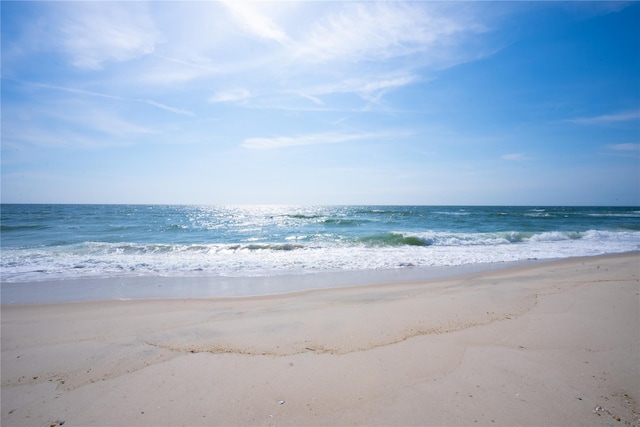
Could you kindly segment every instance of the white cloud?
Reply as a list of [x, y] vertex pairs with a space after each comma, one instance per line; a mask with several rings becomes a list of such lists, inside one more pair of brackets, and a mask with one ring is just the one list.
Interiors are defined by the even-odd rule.
[[21, 81], [21, 83], [32, 86], [72, 93], [94, 97], [110, 99], [120, 101], [140, 102], [168, 111], [178, 114], [184, 115], [193, 116], [193, 112], [181, 109], [164, 104], [153, 100], [137, 98], [128, 98], [102, 93], [75, 88], [39, 83]]
[[613, 144], [607, 145], [607, 148], [611, 150], [618, 151], [636, 151], [640, 150], [640, 143], [622, 143], [620, 144]]
[[154, 52], [151, 56], [156, 60], [148, 62], [137, 76], [137, 83], [147, 85], [170, 85], [181, 84], [209, 76], [223, 74], [229, 71], [219, 69], [207, 63], [202, 63], [190, 62], [176, 58], [171, 57]]
[[301, 42], [297, 48], [297, 56], [316, 62], [325, 62], [335, 60], [359, 61], [366, 60], [379, 61], [425, 51], [438, 45], [447, 45], [451, 38], [459, 34], [480, 32], [484, 29], [464, 16], [444, 13], [442, 5], [422, 3], [400, 3], [396, 2], [370, 3], [355, 2], [346, 4], [340, 12], [331, 14], [322, 21], [315, 24], [309, 32], [309, 36]]
[[[254, 48], [255, 54], [248, 58], [231, 55], [234, 64], [244, 64], [244, 68], [230, 73], [237, 82], [237, 75], [246, 75], [246, 86], [250, 91], [257, 84], [261, 85], [260, 97], [252, 96], [254, 102], [245, 106], [267, 106], [275, 103], [286, 108], [306, 107], [287, 95], [305, 98], [315, 105], [330, 109], [335, 105], [324, 96], [336, 94], [354, 94], [366, 101], [366, 105], [354, 108], [361, 111], [380, 104], [382, 97], [392, 91], [429, 78], [421, 76], [423, 67], [443, 68], [485, 55], [475, 39], [471, 50], [464, 39], [486, 30], [476, 22], [479, 16], [468, 11], [474, 7], [453, 8], [445, 4], [401, 2], [342, 2], [327, 4], [302, 3], [293, 5], [278, 3], [276, 8], [261, 2], [224, 2], [225, 6], [242, 28], [263, 40], [271, 40], [279, 42]], [[225, 102], [249, 99], [248, 94], [240, 92], [220, 92], [211, 97], [210, 102]], [[261, 76], [275, 76], [266, 86]], [[215, 65], [222, 66], [231, 64], [224, 61]]]
[[[290, 96], [304, 97], [317, 106], [333, 107], [323, 95], [352, 92], [367, 102], [365, 109], [376, 103], [389, 92], [424, 79], [418, 71], [425, 65], [459, 63], [482, 54], [476, 49], [469, 50], [462, 37], [475, 35], [485, 29], [477, 23], [480, 17], [468, 12], [470, 7], [457, 8], [435, 3], [366, 2], [310, 3], [286, 2], [246, 2], [229, 0], [224, 2], [146, 3], [72, 2], [63, 8], [65, 15], [59, 14], [59, 41], [75, 66], [90, 69], [104, 68], [110, 62], [120, 62], [147, 55], [146, 59], [131, 64], [131, 68], [119, 73], [118, 78], [143, 87], [151, 85], [178, 85], [215, 80], [215, 87], [233, 87], [239, 82], [247, 88], [220, 91], [209, 98], [210, 102], [230, 102], [252, 99], [265, 105], [276, 101], [288, 108], [297, 104]], [[190, 114], [185, 110], [151, 100], [147, 104], [180, 114]], [[334, 68], [333, 61], [341, 61], [339, 68]], [[399, 63], [389, 60], [404, 57]]]
[[152, 100], [140, 99], [134, 99], [134, 101], [144, 102], [149, 105], [171, 112], [182, 115], [194, 116], [194, 113], [190, 111], [177, 108], [161, 103]]
[[[66, 122], [73, 123], [77, 129], [93, 131], [119, 138], [131, 138], [145, 134], [154, 134], [158, 131], [148, 127], [138, 125], [131, 121], [125, 119], [113, 113], [105, 111], [104, 109], [93, 109], [91, 110], [82, 112], [78, 111], [71, 117], [66, 118]], [[60, 115], [59, 120], [65, 120], [64, 116]]]
[[232, 1], [228, 0], [221, 2], [227, 7], [235, 21], [244, 29], [259, 38], [276, 41], [280, 43], [284, 43], [288, 41], [288, 37], [285, 31], [267, 16], [259, 11], [256, 3], [232, 0]]
[[527, 156], [523, 153], [508, 153], [510, 154], [505, 154], [500, 157], [504, 160], [511, 161], [519, 161], [526, 160]]
[[56, 132], [51, 132], [51, 126], [38, 123], [28, 123], [27, 127], [23, 123], [15, 122], [3, 128], [3, 144], [13, 142], [21, 147], [27, 146], [44, 147], [50, 148], [61, 147], [77, 149], [89, 149], [130, 145], [149, 135], [157, 132], [107, 112], [96, 110], [82, 111], [75, 109], [72, 114], [63, 114], [51, 111], [39, 111], [41, 116], [45, 115], [49, 118], [55, 120]]
[[295, 146], [322, 144], [329, 144], [347, 142], [357, 140], [385, 137], [389, 135], [384, 134], [368, 133], [326, 133], [322, 134], [313, 134], [290, 137], [258, 138], [249, 138], [244, 140], [241, 146], [248, 149], [271, 149]]
[[620, 157], [625, 158], [630, 158], [637, 159], [640, 155], [640, 143], [619, 143], [617, 144], [610, 144], [605, 146], [606, 150], [605, 155]]
[[241, 88], [231, 89], [215, 93], [212, 97], [209, 98], [209, 101], [214, 103], [225, 102], [229, 102], [240, 101], [251, 97], [251, 93], [247, 89]]
[[634, 3], [633, 1], [574, 1], [563, 2], [562, 7], [572, 13], [580, 17], [587, 18], [612, 13], [616, 13], [628, 7]]
[[[363, 76], [363, 75], [338, 81], [332, 81], [320, 84], [283, 91], [280, 93], [287, 94], [294, 94], [298, 96], [309, 100], [319, 108], [311, 108], [298, 105], [294, 107], [272, 106], [274, 108], [282, 108], [303, 111], [311, 111], [315, 110], [322, 111], [327, 111], [334, 110], [329, 99], [322, 98], [338, 94], [353, 94], [367, 101], [367, 105], [363, 107], [345, 109], [340, 107], [341, 111], [345, 110], [362, 112], [368, 108], [373, 104], [378, 104], [383, 96], [390, 91], [421, 81], [422, 79], [415, 75], [410, 73], [395, 73], [397, 74]], [[296, 105], [295, 101], [290, 105]]]
[[161, 40], [161, 35], [155, 26], [148, 12], [146, 4], [141, 2], [71, 2], [61, 8], [56, 31], [57, 40], [53, 40], [71, 57], [72, 64], [78, 68], [93, 69], [101, 69], [104, 62], [111, 61], [119, 62], [129, 60], [153, 52], [157, 43]]
[[602, 115], [598, 116], [577, 118], [568, 120], [571, 122], [579, 124], [592, 125], [613, 123], [629, 121], [640, 120], [640, 109], [635, 111], [619, 112], [620, 113]]
[[380, 76], [376, 79], [373, 78], [369, 79], [356, 78], [344, 80], [339, 82], [331, 83], [309, 88], [301, 91], [305, 95], [315, 96], [324, 95], [328, 95], [338, 93], [355, 93], [365, 98], [369, 99], [375, 94], [379, 92], [401, 87], [415, 82], [419, 79], [410, 73], [405, 75], [389, 76]]
[[317, 105], [324, 105], [324, 102], [319, 98], [315, 96], [313, 96], [307, 93], [299, 93], [300, 96], [310, 100], [311, 101]]

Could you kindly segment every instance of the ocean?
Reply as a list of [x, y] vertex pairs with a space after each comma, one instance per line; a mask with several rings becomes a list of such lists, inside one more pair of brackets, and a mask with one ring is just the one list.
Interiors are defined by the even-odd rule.
[[0, 280], [3, 284], [81, 279], [151, 277], [270, 277], [346, 271], [417, 269], [587, 256], [640, 250], [640, 207], [546, 207], [468, 206], [217, 206], [137, 205], [51, 205], [1, 204], [1, 243]]

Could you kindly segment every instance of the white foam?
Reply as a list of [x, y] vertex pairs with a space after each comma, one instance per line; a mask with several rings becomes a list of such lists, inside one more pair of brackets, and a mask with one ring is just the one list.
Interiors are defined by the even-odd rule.
[[170, 276], [265, 276], [308, 273], [323, 271], [396, 269], [408, 266], [424, 267], [449, 266], [595, 255], [640, 250], [640, 231], [592, 231], [582, 232], [547, 232], [530, 235], [519, 233], [439, 233], [429, 232], [414, 234], [430, 245], [424, 246], [401, 245], [395, 246], [373, 246], [341, 242], [329, 239], [304, 244], [306, 236], [294, 236], [291, 243], [270, 245], [266, 242], [229, 245], [217, 244], [182, 245], [170, 244], [88, 243], [62, 249], [3, 249], [1, 264], [2, 282], [18, 282], [87, 277]]

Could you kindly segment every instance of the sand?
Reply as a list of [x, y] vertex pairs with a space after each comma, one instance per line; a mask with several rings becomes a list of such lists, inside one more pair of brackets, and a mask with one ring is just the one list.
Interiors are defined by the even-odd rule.
[[593, 426], [640, 425], [640, 254], [634, 253], [548, 262], [443, 279], [316, 290], [281, 295], [237, 298], [109, 301], [7, 306], [1, 308], [1, 426], [64, 426], [293, 425], [297, 426], [356, 425], [446, 425]]

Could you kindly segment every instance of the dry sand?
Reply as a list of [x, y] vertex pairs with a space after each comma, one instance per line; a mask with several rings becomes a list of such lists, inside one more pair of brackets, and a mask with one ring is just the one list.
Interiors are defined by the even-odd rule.
[[1, 307], [1, 426], [27, 426], [244, 425], [509, 425], [608, 426], [640, 425], [640, 254], [629, 254], [573, 259], [417, 283], [402, 283], [311, 291], [266, 297], [177, 300], [111, 301]]

